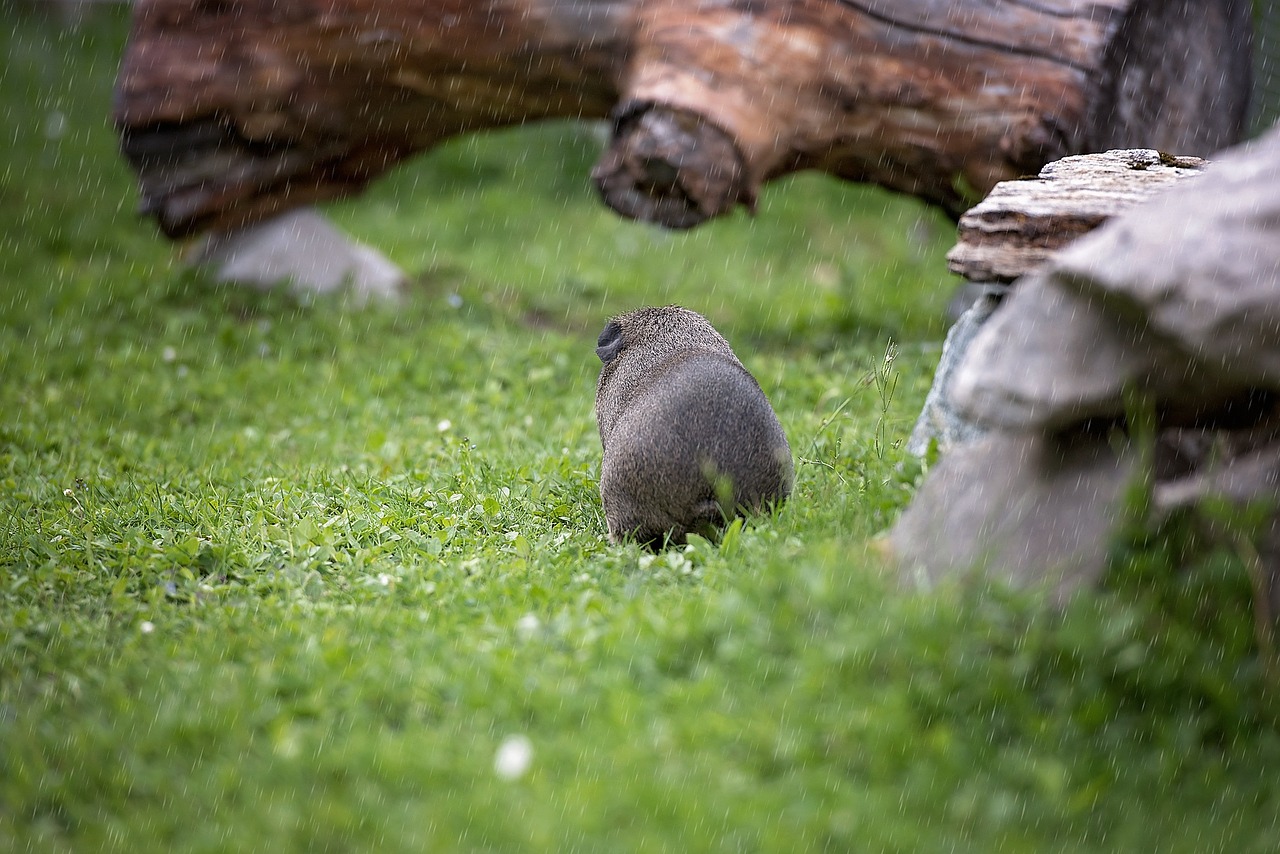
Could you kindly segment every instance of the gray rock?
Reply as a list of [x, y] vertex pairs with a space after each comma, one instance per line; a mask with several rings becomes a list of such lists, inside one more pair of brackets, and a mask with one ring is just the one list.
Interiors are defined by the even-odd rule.
[[1280, 443], [1273, 443], [1242, 455], [1211, 462], [1205, 469], [1185, 476], [1157, 484], [1154, 490], [1153, 499], [1156, 509], [1164, 513], [1193, 508], [1209, 497], [1240, 506], [1259, 501], [1275, 503], [1280, 502]]
[[1109, 544], [1124, 518], [1124, 498], [1137, 473], [1136, 458], [1129, 452], [1117, 452], [1107, 437], [1083, 433], [1061, 438], [1035, 433], [1018, 434], [997, 433], [955, 448], [941, 459], [889, 535], [890, 549], [908, 577], [922, 587], [971, 576], [988, 577], [1022, 588], [1044, 588], [1060, 602], [1081, 586], [1094, 583], [1105, 570]]
[[[1261, 602], [1274, 617], [1280, 607], [1280, 528], [1273, 511], [1280, 500], [1280, 181], [1280, 129], [1219, 159], [1199, 176], [1129, 210], [1071, 245], [1022, 280], [976, 335], [953, 376], [950, 397], [957, 414], [1000, 431], [944, 455], [890, 535], [890, 544], [910, 576], [927, 584], [979, 570], [1019, 586], [1046, 586], [1058, 600], [1097, 579], [1105, 569], [1108, 547], [1126, 516], [1124, 496], [1139, 477], [1154, 479], [1150, 505], [1157, 515], [1192, 509], [1207, 532], [1243, 555]], [[1153, 405], [1158, 431], [1153, 466], [1140, 465], [1135, 442], [1118, 433], [1103, 438], [1097, 425], [1122, 417], [1135, 397]], [[1238, 509], [1255, 502], [1272, 505], [1273, 522], [1257, 532], [1242, 529]]]
[[299, 209], [233, 232], [210, 235], [194, 248], [189, 259], [192, 263], [210, 267], [219, 281], [234, 282], [267, 289], [287, 282], [298, 293], [330, 293], [348, 285], [356, 299], [395, 298], [405, 280], [403, 272], [377, 251], [353, 240], [312, 209]]
[[1063, 250], [1037, 272], [1022, 278], [1005, 304], [976, 337], [954, 379], [951, 398], [960, 416], [1003, 429], [1060, 429], [1083, 419], [1122, 415], [1127, 392], [1138, 391], [1176, 409], [1203, 408], [1251, 386], [1280, 390], [1280, 221], [1280, 130], [1213, 163], [1202, 175], [1134, 208]]
[[1008, 286], [1000, 283], [968, 283], [973, 297], [971, 303], [948, 332], [933, 382], [922, 410], [909, 438], [907, 447], [909, 452], [918, 456], [924, 456], [935, 442], [940, 452], [945, 452], [955, 445], [976, 439], [985, 432], [982, 426], [960, 414], [951, 403], [950, 391], [955, 371], [963, 359], [978, 332], [995, 311], [1008, 290]]
[[[1280, 439], [1273, 437], [1271, 442], [1239, 456], [1231, 456], [1229, 450], [1222, 460], [1213, 460], [1203, 470], [1182, 478], [1156, 484], [1153, 494], [1154, 509], [1163, 516], [1178, 510], [1193, 512], [1200, 528], [1214, 540], [1224, 544], [1246, 563], [1257, 598], [1258, 613], [1280, 623], [1280, 524], [1274, 509], [1280, 505]], [[1256, 530], [1258, 517], [1253, 514], [1241, 514], [1241, 509], [1250, 506], [1270, 511], [1269, 518], [1262, 516], [1263, 528]]]
[[977, 332], [963, 362], [956, 369], [949, 396], [958, 416], [989, 427], [1008, 430], [1060, 430], [1089, 418], [1111, 418], [1124, 415], [1127, 393], [1137, 390], [1197, 400], [1209, 388], [1200, 368], [1170, 343], [1157, 338], [1138, 321], [1114, 313], [1061, 284], [1054, 276], [1038, 273], [1021, 280], [991, 319]]
[[1253, 143], [1237, 148], [1213, 163], [1198, 180], [1173, 188], [1064, 250], [1052, 263], [1054, 280], [1076, 290], [1118, 316], [1140, 317], [1156, 336], [1171, 342], [1212, 375], [1237, 384], [1280, 389], [1280, 216], [1280, 128]]

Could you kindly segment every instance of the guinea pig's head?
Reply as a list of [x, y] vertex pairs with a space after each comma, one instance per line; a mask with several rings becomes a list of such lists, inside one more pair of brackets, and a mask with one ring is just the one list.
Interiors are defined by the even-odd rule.
[[598, 336], [596, 352], [606, 372], [623, 355], [644, 353], [646, 363], [667, 354], [695, 348], [712, 350], [734, 357], [728, 343], [702, 315], [680, 306], [670, 306], [642, 308], [613, 317]]
[[696, 350], [715, 353], [732, 361], [738, 362], [728, 343], [701, 314], [672, 305], [639, 309], [613, 317], [598, 336], [596, 352], [603, 363], [597, 388], [596, 411], [602, 439], [606, 439], [618, 417], [628, 408], [637, 394], [656, 380], [675, 355]]

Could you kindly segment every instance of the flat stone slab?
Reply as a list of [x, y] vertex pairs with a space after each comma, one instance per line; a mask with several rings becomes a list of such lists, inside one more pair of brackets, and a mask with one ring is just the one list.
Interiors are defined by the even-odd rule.
[[357, 300], [395, 298], [406, 279], [405, 274], [381, 253], [350, 238], [313, 209], [298, 209], [237, 231], [210, 235], [195, 247], [187, 260], [211, 269], [216, 279], [265, 289], [285, 284], [298, 293], [326, 294], [348, 287]]
[[1207, 163], [1200, 158], [1174, 156], [1151, 149], [1123, 149], [1099, 153], [1066, 157], [1045, 166], [1036, 177], [998, 183], [981, 203], [967, 211], [959, 220], [957, 245], [946, 255], [950, 270], [974, 282], [1009, 282], [1039, 267], [1061, 248], [1124, 211], [1189, 178], [1200, 175]]

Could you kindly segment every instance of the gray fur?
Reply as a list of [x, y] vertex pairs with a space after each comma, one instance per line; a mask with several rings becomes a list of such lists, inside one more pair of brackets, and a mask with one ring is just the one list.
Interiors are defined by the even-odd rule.
[[596, 411], [603, 449], [600, 489], [611, 541], [632, 538], [652, 546], [684, 542], [688, 533], [711, 535], [729, 516], [758, 510], [786, 499], [794, 479], [791, 453], [781, 425], [759, 385], [734, 354], [727, 341], [700, 314], [675, 306], [639, 309], [613, 318], [599, 336], [597, 352], [603, 363], [597, 389]]

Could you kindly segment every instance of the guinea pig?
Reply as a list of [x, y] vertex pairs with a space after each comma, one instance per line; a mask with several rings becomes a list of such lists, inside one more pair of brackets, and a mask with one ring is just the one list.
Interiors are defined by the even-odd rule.
[[617, 542], [630, 538], [652, 547], [684, 543], [689, 532], [711, 537], [732, 517], [781, 503], [789, 494], [795, 477], [791, 452], [779, 420], [754, 377], [743, 366], [727, 342], [702, 315], [678, 306], [642, 308], [612, 318], [599, 336], [596, 353], [603, 363], [596, 392], [596, 413], [603, 451], [600, 488], [610, 541]]

